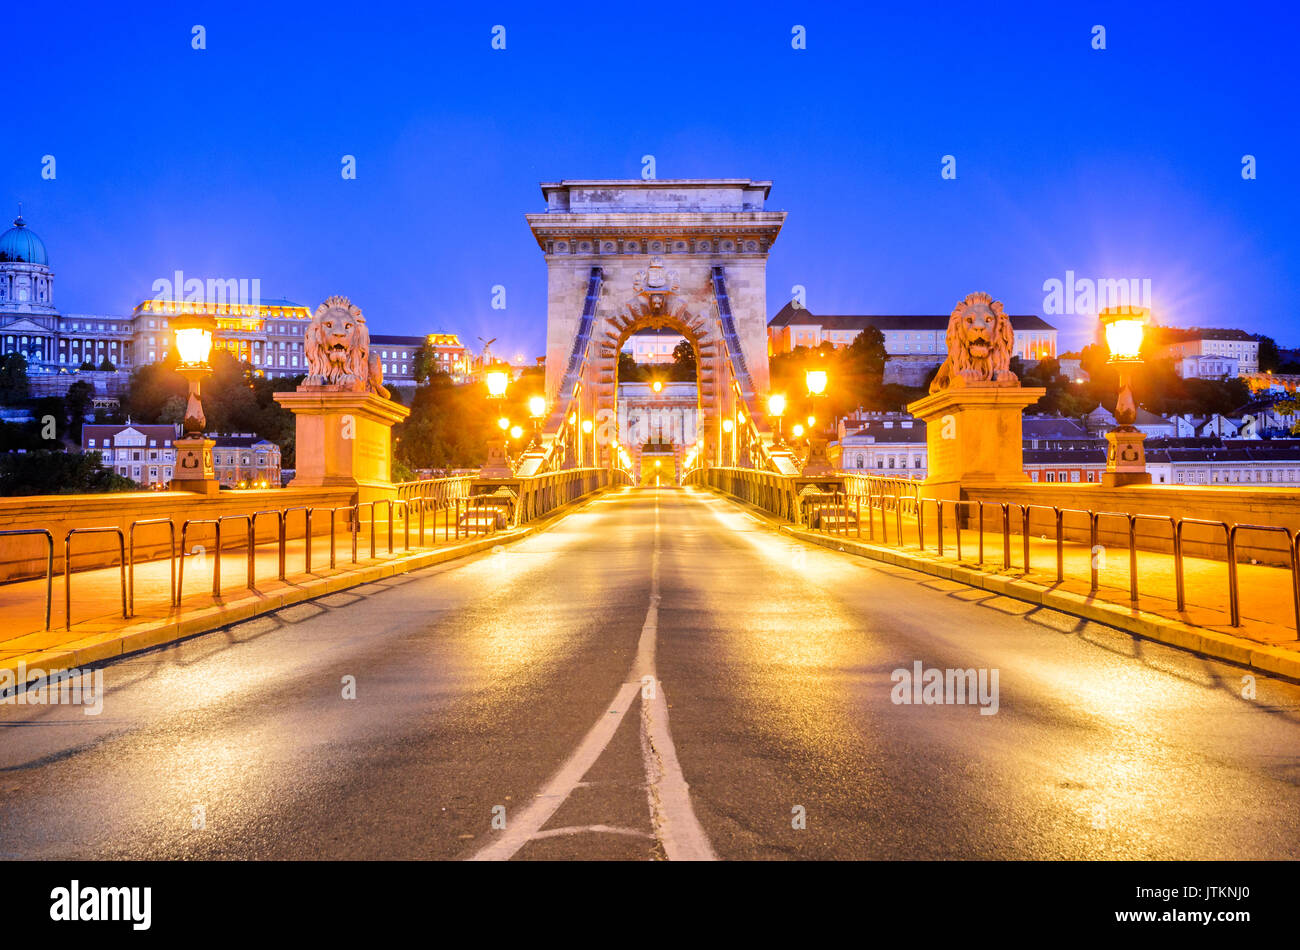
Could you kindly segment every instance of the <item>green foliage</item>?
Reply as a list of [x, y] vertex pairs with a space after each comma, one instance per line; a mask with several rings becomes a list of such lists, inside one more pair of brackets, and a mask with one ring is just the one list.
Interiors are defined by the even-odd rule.
[[668, 372], [668, 380], [673, 381], [689, 381], [693, 382], [697, 380], [697, 358], [695, 347], [688, 341], [683, 339], [675, 347], [673, 353], [673, 362]]
[[92, 404], [95, 390], [91, 384], [83, 380], [78, 380], [71, 385], [64, 400], [67, 408], [68, 431], [71, 438], [74, 442], [80, 443], [82, 428], [85, 416]]
[[643, 382], [647, 380], [647, 374], [644, 368], [638, 364], [630, 353], [620, 350], [618, 368], [618, 382]]
[[421, 385], [427, 383], [432, 376], [441, 370], [437, 364], [435, 351], [426, 343], [420, 344], [413, 355], [412, 373], [417, 383]]
[[14, 406], [29, 398], [29, 389], [25, 358], [22, 354], [12, 353], [0, 358], [0, 404]]
[[1275, 340], [1268, 336], [1262, 335], [1258, 337], [1259, 346], [1258, 351], [1258, 364], [1261, 372], [1281, 372], [1281, 359], [1279, 349]]
[[100, 364], [98, 368], [101, 371], [112, 372], [116, 372], [116, 367], [106, 356]]
[[83, 360], [79, 367], [79, 370], [86, 371], [94, 371], [96, 368], [95, 364], [89, 360]]
[[113, 492], [130, 491], [139, 488], [135, 483], [102, 466], [100, 452], [85, 453], [38, 450], [26, 452], [7, 452], [0, 454], [0, 496]]
[[[302, 381], [302, 376], [271, 379], [254, 374], [249, 366], [223, 350], [212, 354], [212, 373], [201, 382], [201, 398], [209, 432], [252, 432], [281, 446], [281, 463], [284, 468], [294, 468], [294, 420], [292, 412], [281, 407], [273, 398], [276, 392], [293, 390]], [[174, 356], [170, 355], [167, 362], [143, 365], [132, 374], [125, 406], [132, 420], [146, 424], [177, 423], [183, 420], [188, 390], [187, 382], [175, 370]]]
[[415, 389], [412, 395], [410, 416], [394, 428], [394, 458], [409, 468], [442, 470], [480, 467], [485, 460], [487, 440], [502, 440], [507, 437], [497, 425], [497, 419], [504, 418], [524, 429], [522, 439], [511, 443], [511, 451], [518, 451], [531, 434], [532, 423], [528, 413], [528, 398], [544, 393], [544, 369], [530, 366], [511, 384], [503, 400], [489, 399], [484, 383], [455, 385], [447, 373], [435, 372], [428, 383]]

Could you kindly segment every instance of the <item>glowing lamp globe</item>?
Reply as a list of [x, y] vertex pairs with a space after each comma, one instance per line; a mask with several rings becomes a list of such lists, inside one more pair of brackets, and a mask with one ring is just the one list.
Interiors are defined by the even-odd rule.
[[518, 439], [523, 435], [523, 430], [521, 426], [516, 425], [511, 427], [510, 432], [511, 439]]
[[172, 320], [175, 343], [180, 363], [187, 366], [200, 367], [208, 366], [213, 343], [214, 319], [196, 314], [184, 314]]
[[505, 417], [501, 417], [498, 421], [498, 425], [501, 430], [505, 431], [509, 429], [510, 425], [509, 419]]
[[804, 427], [800, 424], [796, 424], [793, 428], [792, 432], [795, 437], [798, 438], [802, 437], [804, 434]]
[[779, 417], [783, 415], [786, 405], [785, 395], [775, 394], [769, 397], [768, 404], [768, 409], [770, 414], [775, 417]]
[[828, 378], [827, 372], [823, 370], [808, 370], [806, 373], [806, 383], [808, 392], [812, 395], [821, 395], [825, 390], [827, 386]]
[[487, 373], [485, 377], [490, 395], [495, 398], [504, 397], [509, 381], [509, 376], [505, 371], [499, 370], [494, 370]]
[[734, 427], [733, 423], [731, 419], [724, 419], [722, 423], [723, 431], [728, 433], [732, 432]]
[[594, 427], [592, 419], [585, 419], [582, 423], [582, 431], [586, 434], [591, 434]]
[[1104, 329], [1111, 362], [1139, 362], [1145, 327], [1148, 320], [1147, 310], [1139, 307], [1116, 307], [1103, 310], [1100, 316]]
[[546, 411], [546, 401], [544, 397], [540, 396], [534, 396], [530, 398], [528, 403], [530, 416], [535, 419], [544, 416]]

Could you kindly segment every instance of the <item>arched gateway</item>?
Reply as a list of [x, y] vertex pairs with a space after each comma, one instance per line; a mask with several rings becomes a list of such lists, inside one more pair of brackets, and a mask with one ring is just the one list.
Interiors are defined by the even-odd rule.
[[541, 185], [548, 210], [526, 217], [548, 265], [546, 396], [552, 411], [544, 430], [545, 450], [531, 459], [531, 471], [578, 465], [614, 465], [617, 461], [618, 352], [629, 336], [644, 329], [670, 328], [695, 346], [698, 371], [698, 442], [682, 449], [707, 465], [762, 464], [771, 435], [759, 400], [768, 390], [765, 278], [767, 255], [783, 224], [786, 213], [763, 210], [771, 182], [742, 179], [566, 181]]

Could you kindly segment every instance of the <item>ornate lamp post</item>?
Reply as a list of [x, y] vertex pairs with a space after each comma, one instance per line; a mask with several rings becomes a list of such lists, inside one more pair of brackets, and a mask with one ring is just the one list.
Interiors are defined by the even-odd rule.
[[784, 445], [782, 426], [786, 403], [785, 396], [781, 394], [774, 394], [769, 397], [768, 408], [769, 415], [776, 420], [777, 434], [772, 447], [780, 447]]
[[822, 476], [830, 474], [831, 470], [827, 453], [827, 441], [824, 434], [814, 429], [817, 399], [824, 394], [828, 383], [828, 373], [824, 370], [806, 370], [805, 381], [814, 411], [809, 420], [809, 450], [803, 471], [804, 475]]
[[215, 477], [212, 452], [215, 441], [204, 437], [206, 422], [200, 398], [201, 379], [211, 372], [210, 357], [216, 323], [211, 316], [186, 313], [177, 315], [171, 322], [179, 360], [177, 370], [188, 382], [188, 398], [183, 425], [184, 437], [173, 442], [176, 454], [173, 478], [174, 488], [215, 495], [220, 487]]
[[[504, 439], [499, 440], [494, 438], [488, 440], [486, 463], [480, 471], [480, 477], [511, 477], [513, 472], [508, 459], [507, 445]], [[489, 367], [485, 375], [489, 398], [499, 405], [503, 402], [510, 380], [509, 373], [502, 369]], [[504, 436], [510, 425], [509, 420], [502, 416], [497, 422]]]
[[1105, 435], [1108, 441], [1107, 466], [1102, 478], [1102, 484], [1109, 487], [1151, 483], [1151, 475], [1146, 471], [1144, 447], [1145, 434], [1135, 428], [1136, 406], [1132, 392], [1132, 376], [1134, 368], [1141, 364], [1141, 349], [1148, 312], [1141, 307], [1114, 307], [1103, 310], [1100, 316], [1110, 354], [1109, 362], [1116, 365], [1119, 377], [1119, 392], [1114, 415], [1119, 426]]
[[528, 403], [533, 432], [530, 448], [537, 449], [541, 448], [540, 432], [542, 421], [546, 413], [546, 401], [543, 396], [535, 395], [530, 398]]

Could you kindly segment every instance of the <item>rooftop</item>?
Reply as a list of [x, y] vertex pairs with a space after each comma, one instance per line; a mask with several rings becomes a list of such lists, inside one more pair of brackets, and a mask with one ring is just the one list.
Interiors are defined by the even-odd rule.
[[[797, 306], [792, 302], [788, 302], [768, 323], [769, 328], [778, 328], [793, 325], [821, 326], [825, 329], [858, 330], [873, 326], [881, 330], [932, 330], [940, 332], [946, 331], [951, 314], [924, 315], [817, 315], [805, 307]], [[1014, 330], [1054, 330], [1055, 328], [1037, 315], [1008, 315]]]

